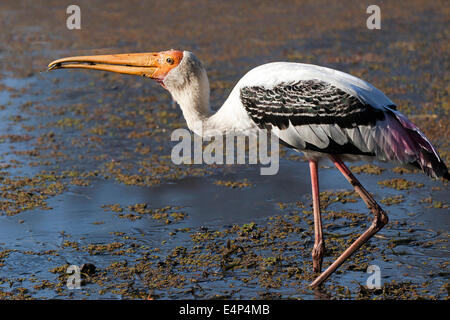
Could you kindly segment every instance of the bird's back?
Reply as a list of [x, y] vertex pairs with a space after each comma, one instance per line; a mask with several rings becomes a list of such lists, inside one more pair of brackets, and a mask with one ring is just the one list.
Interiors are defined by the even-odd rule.
[[308, 80], [315, 79], [323, 81], [354, 96], [358, 96], [360, 99], [374, 107], [382, 107], [394, 104], [384, 93], [369, 83], [359, 78], [344, 72], [329, 68], [316, 65], [290, 62], [272, 62], [257, 67], [251, 70], [241, 78], [235, 87], [241, 88], [250, 84], [253, 86], [260, 86], [270, 88], [283, 83], [295, 82], [301, 80]]
[[443, 176], [448, 178], [448, 170], [436, 151], [422, 132], [402, 114], [396, 110], [396, 105], [379, 90], [367, 82], [349, 74], [328, 68], [307, 64], [280, 62], [273, 62], [251, 69], [237, 84], [230, 95], [231, 100], [239, 99], [239, 107], [235, 103], [236, 113], [248, 119], [261, 128], [271, 128], [284, 144], [306, 153], [309, 157], [325, 156], [329, 154], [337, 154], [355, 160], [361, 157], [373, 157], [382, 161], [393, 161], [406, 165], [411, 164], [420, 168], [429, 175], [435, 177]]

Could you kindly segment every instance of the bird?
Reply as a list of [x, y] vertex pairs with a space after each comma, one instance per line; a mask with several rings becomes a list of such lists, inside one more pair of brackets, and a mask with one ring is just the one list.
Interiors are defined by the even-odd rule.
[[[419, 168], [429, 177], [450, 180], [450, 176], [446, 165], [424, 133], [403, 114], [397, 110], [397, 106], [381, 91], [366, 81], [344, 72], [316, 65], [292, 62], [272, 62], [258, 66], [250, 70], [239, 80], [222, 106], [214, 112], [210, 105], [210, 88], [205, 66], [193, 52], [172, 49], [167, 51], [155, 52], [68, 57], [53, 61], [48, 66], [48, 70], [68, 68], [77, 68], [108, 71], [145, 77], [155, 80], [170, 93], [179, 106], [190, 130], [199, 135], [207, 135], [209, 131], [219, 132], [225, 135], [234, 132], [245, 134], [252, 131], [266, 129], [277, 136], [281, 144], [303, 153], [308, 162], [311, 180], [314, 229], [314, 244], [312, 250], [313, 271], [317, 276], [310, 284], [311, 289], [319, 287], [357, 250], [388, 223], [388, 217], [386, 213], [352, 173], [343, 161], [370, 161], [393, 162], [401, 165]], [[322, 273], [323, 256], [325, 248], [320, 207], [318, 164], [323, 159], [330, 160], [357, 192], [373, 215], [373, 223]]]

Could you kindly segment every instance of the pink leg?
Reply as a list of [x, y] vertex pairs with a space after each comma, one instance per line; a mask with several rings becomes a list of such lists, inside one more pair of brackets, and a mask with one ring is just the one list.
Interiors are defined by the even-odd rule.
[[348, 258], [384, 226], [388, 221], [388, 217], [386, 214], [369, 193], [364, 188], [338, 156], [330, 156], [331, 160], [344, 176], [352, 185], [357, 193], [358, 193], [374, 215], [374, 220], [370, 227], [348, 248], [344, 252], [341, 256], [337, 259], [318, 277], [309, 285], [314, 288], [318, 286], [322, 283]]
[[313, 268], [314, 272], [321, 272], [323, 258], [324, 248], [324, 243], [323, 238], [321, 217], [320, 210], [320, 197], [319, 193], [318, 172], [317, 160], [309, 160], [311, 180], [313, 201], [314, 226], [315, 236], [315, 241], [314, 246], [312, 252], [313, 264]]

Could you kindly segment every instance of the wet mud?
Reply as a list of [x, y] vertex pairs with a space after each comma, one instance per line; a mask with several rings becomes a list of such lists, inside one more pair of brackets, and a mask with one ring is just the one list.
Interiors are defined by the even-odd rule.
[[[418, 1], [382, 3], [382, 30], [367, 30], [365, 4], [348, 1], [286, 1], [283, 5], [270, 1], [184, 2], [151, 1], [143, 2], [78, 1], [82, 12], [81, 30], [66, 29], [66, 7], [57, 1], [2, 1], [0, 8], [0, 180], [0, 299], [320, 299], [449, 299], [449, 188], [446, 182], [430, 179], [421, 173], [387, 164], [351, 163], [353, 172], [387, 211], [391, 222], [345, 263], [318, 291], [307, 286], [316, 277], [312, 270], [313, 223], [308, 166], [300, 154], [282, 148], [279, 174], [261, 177], [257, 165], [175, 165], [170, 160], [172, 130], [185, 127], [181, 112], [161, 86], [147, 79], [101, 72], [59, 70], [45, 73], [47, 63], [57, 58], [74, 55], [157, 51], [172, 48], [194, 51], [204, 61], [211, 81], [211, 104], [217, 109], [241, 76], [253, 67], [271, 61], [294, 61], [329, 66], [363, 78], [385, 92], [427, 135], [449, 165], [449, 114], [448, 7], [444, 1]], [[331, 163], [323, 162], [319, 173], [325, 242], [324, 267], [328, 265], [371, 224], [370, 212]], [[80, 290], [67, 287], [69, 265], [83, 266]], [[366, 284], [370, 264], [380, 267], [381, 289], [369, 289]]]

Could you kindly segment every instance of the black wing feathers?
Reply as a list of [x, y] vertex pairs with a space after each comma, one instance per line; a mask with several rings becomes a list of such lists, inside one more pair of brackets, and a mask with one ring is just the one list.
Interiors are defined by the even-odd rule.
[[384, 112], [364, 103], [357, 98], [326, 82], [319, 80], [302, 80], [294, 83], [282, 83], [270, 89], [259, 86], [245, 87], [241, 88], [240, 97], [244, 107], [253, 121], [262, 128], [273, 125], [281, 129], [287, 128], [290, 122], [295, 126], [313, 124], [336, 124], [343, 128], [350, 128], [360, 125], [374, 124], [378, 120], [384, 119]]

